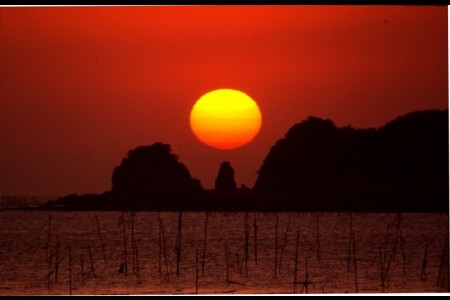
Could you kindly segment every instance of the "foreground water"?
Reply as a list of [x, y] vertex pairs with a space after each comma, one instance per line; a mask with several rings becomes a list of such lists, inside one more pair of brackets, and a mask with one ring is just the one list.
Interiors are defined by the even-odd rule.
[[[0, 295], [85, 294], [185, 294], [200, 293], [217, 294], [240, 293], [347, 293], [448, 292], [448, 214], [402, 214], [400, 218], [398, 214], [338, 213], [247, 213], [209, 212], [206, 223], [206, 213], [183, 212], [180, 225], [179, 212], [161, 212], [159, 220], [157, 212], [136, 212], [133, 218], [130, 212], [123, 212], [125, 223], [121, 220], [122, 212], [2, 211], [0, 215], [1, 230], [0, 235]], [[124, 260], [125, 243], [127, 248], [127, 275], [117, 271]], [[177, 247], [178, 238], [181, 227], [181, 247]], [[56, 254], [59, 264], [55, 273]], [[133, 240], [137, 250], [133, 251]], [[177, 254], [179, 262], [177, 274]]]

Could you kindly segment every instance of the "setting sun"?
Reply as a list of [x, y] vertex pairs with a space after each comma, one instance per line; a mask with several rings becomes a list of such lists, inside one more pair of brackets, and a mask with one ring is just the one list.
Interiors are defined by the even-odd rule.
[[261, 113], [255, 101], [245, 93], [231, 89], [219, 89], [204, 94], [195, 104], [192, 109], [190, 116], [190, 125], [193, 132], [200, 141], [208, 145], [219, 149], [226, 150], [237, 148], [252, 141], [259, 131], [261, 127]]

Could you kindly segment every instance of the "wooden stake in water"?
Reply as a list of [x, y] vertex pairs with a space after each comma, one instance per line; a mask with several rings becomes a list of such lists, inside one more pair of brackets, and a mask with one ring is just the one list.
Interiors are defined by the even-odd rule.
[[182, 225], [182, 212], [181, 207], [179, 211], [178, 224], [178, 230], [176, 244], [176, 265], [177, 263], [176, 270], [176, 275], [179, 276], [179, 266], [181, 258], [181, 251]]
[[406, 258], [404, 250], [404, 239], [402, 233], [402, 227], [401, 223], [402, 219], [401, 213], [398, 214], [397, 231], [398, 236], [399, 234], [401, 252], [402, 256], [403, 274], [405, 277], [406, 275]]
[[283, 240], [282, 248], [281, 249], [279, 261], [278, 268], [278, 274], [282, 273], [281, 272], [281, 267], [284, 250], [287, 243], [287, 236], [289, 231], [290, 221], [290, 217], [291, 215], [289, 211], [288, 216], [288, 221], [286, 229]]
[[57, 234], [56, 241], [56, 248], [55, 265], [55, 282], [56, 284], [58, 279], [59, 263], [59, 237]]
[[71, 247], [69, 247], [69, 294], [72, 295], [72, 262], [71, 251]]
[[297, 231], [296, 248], [295, 256], [294, 271], [293, 291], [295, 294], [296, 290], [297, 279], [298, 263], [298, 259], [299, 241], [299, 231]]
[[403, 273], [404, 276], [406, 276], [406, 257], [404, 251], [404, 239], [402, 235], [401, 230], [400, 231], [400, 242], [402, 257]]
[[355, 238], [354, 233], [352, 233], [353, 251], [354, 270], [355, 284], [355, 290], [357, 294], [358, 292], [358, 279], [357, 272], [356, 255], [356, 249]]
[[84, 268], [83, 259], [83, 255], [81, 252], [80, 256], [81, 272], [82, 281], [83, 285], [85, 283], [84, 274]]
[[245, 237], [244, 250], [244, 254], [245, 272], [245, 276], [248, 277], [248, 268], [249, 244], [249, 232], [248, 215], [247, 211], [245, 211], [244, 216], [244, 231]]
[[51, 274], [52, 270], [51, 272], [52, 255], [52, 251], [50, 248], [50, 251], [48, 261], [48, 269], [47, 280], [48, 290], [50, 290], [51, 281], [50, 276], [51, 278]]
[[158, 214], [159, 226], [159, 265], [158, 263], [159, 268], [159, 272], [160, 278], [162, 275], [162, 223], [159, 211], [158, 210], [157, 216]]
[[439, 286], [440, 284], [441, 278], [441, 274], [444, 272], [445, 264], [446, 266], [445, 261], [447, 256], [448, 258], [448, 242], [446, 242], [444, 246], [444, 247], [441, 258], [440, 263], [438, 274], [436, 282], [436, 286]]
[[224, 243], [225, 251], [225, 255], [226, 271], [226, 280], [228, 286], [230, 282], [229, 277], [229, 270], [228, 255], [228, 251], [226, 241]]
[[102, 250], [103, 256], [105, 263], [106, 265], [107, 263], [106, 255], [105, 253], [105, 249], [103, 241], [101, 232], [98, 219], [97, 215], [95, 213], [94, 217], [95, 216], [96, 223], [98, 231], [99, 236], [101, 243]]
[[195, 277], [196, 275], [195, 280], [195, 294], [198, 294], [198, 276], [199, 278], [198, 273], [198, 250], [196, 245], [195, 252], [195, 272], [196, 270]]
[[170, 281], [169, 272], [168, 261], [167, 250], [165, 236], [164, 224], [162, 222], [161, 224], [162, 241], [163, 243], [163, 250], [165, 262], [166, 276], [167, 281]]
[[135, 214], [133, 210], [131, 213], [131, 256], [133, 260], [133, 274], [136, 274], [136, 255], [134, 245], [134, 216]]
[[141, 284], [140, 270], [139, 263], [139, 259], [137, 246], [137, 242], [135, 239], [134, 243], [134, 247], [136, 256], [136, 268], [138, 279], [138, 283]]
[[389, 224], [387, 224], [386, 234], [385, 241], [384, 249], [384, 253], [383, 258], [384, 256], [384, 262], [387, 256], [387, 249], [389, 237]]
[[386, 269], [384, 273], [383, 282], [383, 286], [385, 286], [385, 281], [387, 277], [388, 279], [389, 274], [390, 266], [393, 259], [395, 255], [399, 236], [399, 229], [400, 223], [398, 218], [397, 225], [397, 232], [392, 251], [387, 264]]
[[308, 287], [311, 282], [309, 282], [308, 277], [309, 277], [308, 270], [308, 263], [306, 258], [305, 261], [305, 280], [302, 282], [303, 286], [301, 292], [302, 293], [305, 288], [305, 293], [308, 294]]
[[421, 280], [426, 280], [427, 278], [426, 270], [427, 266], [427, 254], [428, 244], [426, 244], [424, 255], [422, 263], [421, 274]]
[[318, 264], [320, 261], [320, 239], [319, 222], [319, 215], [320, 214], [316, 213], [316, 223], [317, 239], [317, 256]]
[[257, 225], [256, 212], [254, 215], [254, 222], [253, 226], [254, 230], [254, 252], [255, 264], [257, 264]]
[[[389, 238], [389, 229], [390, 227], [388, 223], [387, 225], [386, 234], [384, 247], [383, 262], [383, 268], [384, 270], [387, 256], [387, 250]], [[388, 270], [386, 269], [383, 273], [383, 280], [382, 284], [383, 288], [385, 287], [385, 283], [386, 279], [389, 286], [389, 273], [387, 272]]]
[[91, 250], [91, 248], [92, 247], [88, 246], [88, 249], [90, 260], [91, 265], [90, 272], [92, 272], [94, 278], [96, 278], [96, 276], [94, 266]]
[[127, 245], [126, 236], [125, 221], [124, 214], [122, 211], [121, 216], [123, 231], [123, 235], [124, 253], [124, 273], [126, 277], [127, 275]]
[[350, 261], [352, 245], [352, 236], [353, 232], [352, 227], [353, 220], [352, 213], [350, 213], [350, 224], [349, 235], [348, 252], [348, 262], [347, 267], [348, 273], [350, 270]]
[[132, 253], [132, 258], [133, 264], [132, 273], [135, 274], [136, 272], [136, 266], [135, 249], [134, 244], [135, 246], [134, 233], [134, 218], [135, 214], [133, 210], [131, 213], [131, 235]]
[[278, 212], [276, 212], [275, 232], [275, 249], [274, 266], [274, 278], [277, 278], [277, 270], [278, 250], [278, 242], [277, 244], [278, 238]]
[[46, 262], [48, 261], [49, 247], [50, 243], [51, 227], [51, 222], [52, 216], [53, 215], [49, 214], [48, 227], [47, 240], [46, 257]]
[[202, 276], [204, 276], [205, 262], [206, 252], [207, 240], [207, 236], [208, 218], [208, 211], [206, 211], [205, 223], [204, 228], [204, 232], [203, 247], [202, 264]]
[[384, 277], [383, 274], [384, 265], [383, 262], [382, 251], [380, 247], [379, 251], [379, 255], [380, 269], [380, 280], [382, 288], [382, 292], [385, 292], [385, 289], [383, 277]]

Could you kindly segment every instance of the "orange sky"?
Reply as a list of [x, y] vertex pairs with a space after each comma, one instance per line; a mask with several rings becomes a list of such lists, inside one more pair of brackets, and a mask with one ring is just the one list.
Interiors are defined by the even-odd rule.
[[[447, 6], [172, 6], [160, 7], [0, 7], [0, 194], [64, 195], [70, 193], [97, 193], [110, 189], [112, 171], [129, 149], [142, 145], [148, 145], [158, 141], [171, 144], [173, 151], [206, 188], [212, 188], [221, 160], [229, 160], [235, 168], [237, 183], [253, 186], [257, 171], [272, 145], [294, 124], [311, 115], [332, 119], [337, 126], [376, 127], [397, 116], [415, 110], [448, 108], [448, 57]], [[254, 141], [239, 149], [224, 151], [208, 147], [198, 141], [189, 129], [189, 114], [192, 106], [202, 94], [217, 88], [231, 88], [244, 91], [259, 104], [263, 117], [261, 132]]]

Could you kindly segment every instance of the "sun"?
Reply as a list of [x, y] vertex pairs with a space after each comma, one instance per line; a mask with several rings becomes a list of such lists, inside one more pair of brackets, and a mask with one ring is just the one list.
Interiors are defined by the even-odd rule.
[[252, 141], [260, 130], [262, 122], [262, 118], [260, 110], [256, 102], [248, 95], [240, 91], [232, 89], [218, 89], [207, 93], [199, 98], [192, 108], [190, 116], [190, 124], [192, 131], [198, 140], [209, 146], [224, 150], [234, 149], [242, 146]]

